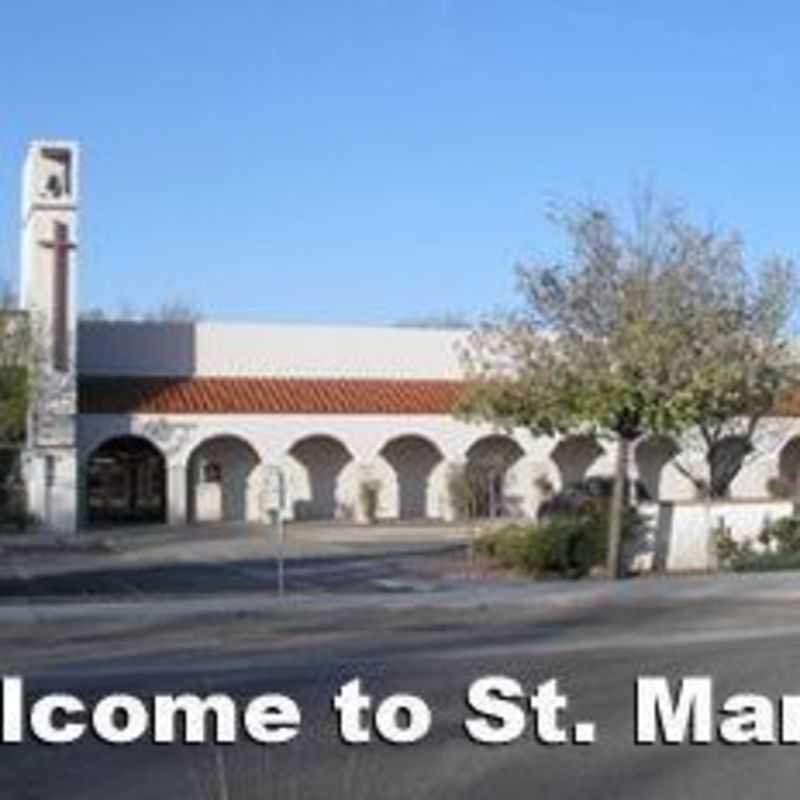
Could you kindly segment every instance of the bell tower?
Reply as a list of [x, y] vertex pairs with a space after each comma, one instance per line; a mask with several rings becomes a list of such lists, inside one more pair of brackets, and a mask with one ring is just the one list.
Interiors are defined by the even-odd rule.
[[46, 528], [60, 532], [73, 532], [76, 527], [77, 505], [76, 465], [76, 377], [79, 151], [77, 143], [65, 141], [35, 141], [29, 147], [23, 170], [20, 306], [27, 313], [33, 334], [36, 357], [36, 385], [29, 422], [26, 468], [30, 510]]

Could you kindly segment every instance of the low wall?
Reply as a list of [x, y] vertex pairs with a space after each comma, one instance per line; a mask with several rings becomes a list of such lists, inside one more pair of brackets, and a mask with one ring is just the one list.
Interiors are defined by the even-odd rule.
[[793, 504], [789, 500], [739, 501], [644, 504], [640, 510], [647, 520], [646, 530], [633, 542], [626, 545], [626, 556], [630, 569], [634, 572], [662, 571], [671, 572], [706, 571], [716, 569], [717, 563], [714, 533], [722, 523], [730, 532], [736, 542], [755, 540], [763, 528], [770, 522], [792, 514]]

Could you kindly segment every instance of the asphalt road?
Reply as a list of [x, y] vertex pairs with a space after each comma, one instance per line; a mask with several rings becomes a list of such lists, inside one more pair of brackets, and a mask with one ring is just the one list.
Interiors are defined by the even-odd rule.
[[[289, 694], [303, 710], [300, 736], [287, 745], [109, 746], [91, 740], [70, 746], [0, 746], [0, 796], [5, 800], [167, 800], [262, 800], [266, 798], [645, 798], [795, 798], [800, 774], [800, 751], [790, 746], [636, 746], [633, 742], [633, 687], [637, 675], [713, 675], [718, 702], [732, 692], [760, 692], [773, 696], [800, 691], [800, 608], [788, 600], [638, 599], [589, 606], [441, 608], [421, 598], [419, 606], [393, 610], [368, 603], [343, 610], [293, 608], [214, 619], [85, 621], [0, 626], [0, 666], [4, 674], [23, 674], [33, 697], [56, 690], [76, 693], [87, 702], [113, 690], [145, 696], [158, 692], [225, 692], [243, 700], [268, 691]], [[590, 746], [544, 746], [529, 731], [512, 745], [475, 745], [464, 734], [465, 690], [473, 680], [491, 673], [516, 678], [528, 691], [555, 676], [571, 700], [568, 718], [597, 722], [597, 742]], [[341, 744], [330, 701], [338, 688], [356, 676], [376, 701], [396, 691], [424, 697], [434, 713], [431, 733], [416, 745]]]
[[[274, 557], [197, 561], [183, 563], [129, 564], [109, 563], [106, 557], [95, 558], [91, 564], [84, 556], [79, 564], [61, 564], [61, 570], [54, 570], [52, 561], [46, 564], [47, 570], [37, 574], [30, 563], [17, 566], [17, 574], [0, 578], [0, 601], [16, 601], [22, 598], [64, 598], [83, 599], [103, 597], [134, 597], [148, 595], [164, 596], [253, 592], [275, 592], [278, 585], [278, 562]], [[286, 560], [283, 569], [285, 590], [289, 592], [370, 592], [394, 585], [416, 586], [435, 582], [445, 573], [466, 573], [469, 567], [463, 547], [449, 545], [428, 548], [412, 547], [402, 551], [351, 556], [294, 557]]]
[[460, 576], [470, 569], [466, 552], [466, 533], [450, 526], [438, 527], [390, 526], [363, 528], [295, 524], [289, 527], [282, 545], [273, 529], [255, 525], [225, 526], [192, 526], [182, 530], [142, 530], [111, 534], [80, 535], [65, 546], [25, 536], [0, 538], [0, 602], [47, 598], [79, 600], [95, 598], [272, 592], [276, 590], [279, 554], [285, 555], [285, 585], [290, 592], [371, 592], [397, 584], [430, 584], [445, 576]]

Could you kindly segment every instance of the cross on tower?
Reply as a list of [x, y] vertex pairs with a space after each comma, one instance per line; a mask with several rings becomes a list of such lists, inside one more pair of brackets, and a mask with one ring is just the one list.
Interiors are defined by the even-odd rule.
[[49, 241], [40, 241], [41, 246], [53, 250], [53, 259], [51, 305], [51, 320], [53, 333], [52, 348], [53, 368], [64, 373], [69, 370], [69, 332], [68, 328], [69, 282], [69, 252], [76, 248], [76, 244], [69, 240], [68, 226], [61, 222], [55, 221], [53, 231], [53, 238]]

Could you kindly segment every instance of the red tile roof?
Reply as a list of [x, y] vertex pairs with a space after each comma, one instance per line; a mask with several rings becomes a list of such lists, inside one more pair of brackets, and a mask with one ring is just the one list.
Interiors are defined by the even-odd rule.
[[[172, 414], [451, 414], [467, 383], [454, 380], [242, 377], [80, 376], [79, 381], [79, 411], [85, 414], [124, 414], [139, 413]], [[776, 404], [776, 416], [800, 417], [800, 392], [789, 393]]]
[[183, 414], [450, 414], [464, 387], [462, 382], [442, 380], [271, 378], [253, 377], [178, 377], [84, 376], [79, 379], [79, 411], [85, 414], [128, 414], [132, 413]]

